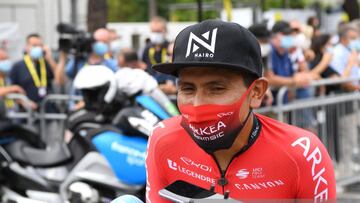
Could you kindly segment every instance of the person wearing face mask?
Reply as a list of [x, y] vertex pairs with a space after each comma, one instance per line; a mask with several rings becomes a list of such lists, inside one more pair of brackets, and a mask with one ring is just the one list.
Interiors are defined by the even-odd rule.
[[16, 85], [10, 85], [9, 81], [8, 76], [12, 67], [12, 63], [8, 58], [6, 51], [4, 49], [0, 49], [0, 120], [5, 117], [5, 109], [10, 110], [14, 109], [15, 108], [15, 104], [13, 100], [8, 99], [4, 99], [5, 96], [12, 93], [25, 94], [25, 92], [20, 86]]
[[110, 36], [110, 54], [112, 58], [116, 58], [119, 53], [120, 53], [121, 49], [121, 40], [120, 42], [121, 36], [120, 37], [115, 29], [108, 29]]
[[[51, 52], [49, 48], [43, 44], [41, 37], [37, 34], [31, 34], [27, 36], [26, 41], [25, 53], [23, 59], [19, 61], [14, 64], [9, 75], [10, 79], [13, 84], [18, 85], [23, 88], [26, 93], [27, 97], [32, 101], [32, 107], [34, 110], [38, 108], [39, 103], [42, 101], [45, 96], [53, 92], [53, 85], [52, 83], [55, 78], [55, 84], [60, 84], [59, 75], [53, 74], [56, 73], [57, 64], [52, 57]], [[50, 107], [46, 109], [50, 111], [55, 111], [54, 107]]]
[[[228, 197], [236, 200], [263, 199], [306, 199], [318, 202], [334, 201], [336, 197], [334, 170], [329, 154], [317, 136], [305, 130], [279, 122], [259, 114], [253, 113], [253, 109], [258, 108], [268, 86], [268, 80], [262, 77], [263, 71], [260, 47], [255, 37], [246, 29], [238, 24], [214, 20], [206, 20], [200, 23], [187, 27], [178, 34], [175, 41], [173, 62], [154, 65], [153, 69], [160, 72], [178, 77], [178, 95], [177, 100], [181, 115], [161, 122], [156, 125], [150, 137], [146, 159], [147, 180], [146, 193], [146, 201], [160, 203], [170, 202], [165, 195], [161, 197], [158, 191], [179, 180], [184, 181], [199, 187]], [[190, 42], [191, 36], [204, 40], [209, 37], [213, 43], [200, 45]]]
[[[289, 50], [289, 56], [292, 63], [292, 68], [293, 66], [294, 73], [302, 73], [307, 74], [312, 81], [312, 74], [310, 74], [308, 64], [305, 58], [304, 53], [309, 47], [309, 43], [307, 40], [300, 22], [296, 20], [292, 20], [289, 24], [292, 30], [291, 35], [293, 39], [293, 46]], [[303, 109], [295, 111], [296, 117], [294, 118], [297, 126], [311, 131], [316, 132], [316, 121], [313, 115], [315, 113], [310, 109]], [[307, 87], [300, 87], [302, 88], [297, 88], [291, 92], [296, 99], [307, 99], [313, 97], [313, 92], [311, 88]]]
[[[311, 79], [311, 74], [303, 72], [295, 73], [291, 59], [289, 55], [289, 49], [295, 46], [294, 37], [290, 34], [292, 34], [292, 30], [288, 22], [283, 21], [279, 21], [273, 26], [271, 36], [271, 51], [270, 55], [269, 68], [265, 71], [265, 75], [269, 80], [270, 85], [272, 88], [272, 92], [275, 99], [279, 88], [283, 86], [296, 87], [306, 87], [309, 83]], [[286, 93], [283, 102], [286, 103], [290, 100], [288, 92]], [[276, 102], [276, 100], [273, 101]]]
[[[111, 36], [108, 30], [104, 28], [98, 28], [93, 34], [94, 42], [92, 45], [92, 50], [88, 57], [84, 59], [77, 60], [75, 66], [75, 58], [70, 58], [66, 64], [59, 68], [59, 71], [65, 72], [67, 77], [72, 80], [74, 79], [79, 70], [80, 70], [88, 65], [103, 65], [115, 72], [117, 69], [117, 63], [116, 59], [111, 58], [110, 44]], [[62, 52], [60, 55], [60, 60], [66, 62], [67, 54]]]
[[145, 48], [142, 55], [142, 59], [147, 65], [146, 71], [155, 78], [160, 85], [165, 84], [169, 81], [173, 81], [173, 78], [164, 74], [159, 73], [151, 69], [151, 66], [159, 63], [163, 63], [167, 62], [168, 58], [168, 50], [167, 50], [169, 43], [166, 39], [166, 35], [167, 29], [166, 25], [166, 21], [163, 17], [155, 16], [150, 21], [150, 44], [147, 46]]
[[293, 68], [295, 72], [304, 72], [309, 70], [304, 54], [307, 49], [309, 49], [310, 45], [310, 41], [308, 40], [303, 32], [303, 30], [302, 26], [300, 22], [296, 20], [292, 20], [289, 24], [292, 30], [291, 34], [293, 38], [293, 45], [289, 50], [289, 56], [293, 64]]
[[[339, 75], [343, 77], [353, 77], [360, 78], [360, 69], [358, 63], [358, 53], [360, 50], [360, 43], [359, 34], [357, 28], [351, 24], [347, 24], [340, 27], [338, 35], [339, 37], [339, 43], [334, 47], [333, 52], [333, 56], [330, 64]], [[343, 85], [343, 90], [349, 91], [360, 90], [360, 81], [353, 81], [355, 82], [350, 82]]]
[[[93, 33], [93, 37], [94, 41], [91, 46], [91, 53], [85, 58], [77, 59], [73, 56], [68, 56], [68, 54], [60, 50], [59, 62], [57, 71], [59, 72], [59, 75], [66, 75], [68, 79], [73, 80], [79, 71], [89, 65], [103, 65], [108, 68], [114, 72], [118, 69], [117, 59], [112, 57], [110, 47], [111, 36], [109, 30], [104, 28], [99, 28]], [[78, 109], [84, 106], [84, 102], [80, 102], [77, 104], [70, 103], [70, 109]], [[79, 95], [80, 93], [76, 91], [74, 87], [70, 87], [70, 95]]]

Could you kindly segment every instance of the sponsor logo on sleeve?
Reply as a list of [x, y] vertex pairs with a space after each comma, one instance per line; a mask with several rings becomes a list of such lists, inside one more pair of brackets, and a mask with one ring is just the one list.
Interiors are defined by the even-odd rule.
[[291, 146], [295, 148], [299, 148], [303, 150], [303, 155], [307, 162], [311, 163], [311, 174], [313, 182], [317, 184], [316, 185], [314, 189], [314, 201], [317, 202], [322, 202], [328, 200], [328, 182], [323, 176], [326, 170], [322, 165], [322, 154], [319, 148], [315, 146], [314, 150], [310, 150], [311, 142], [309, 138], [307, 137], [301, 137], [292, 143]]

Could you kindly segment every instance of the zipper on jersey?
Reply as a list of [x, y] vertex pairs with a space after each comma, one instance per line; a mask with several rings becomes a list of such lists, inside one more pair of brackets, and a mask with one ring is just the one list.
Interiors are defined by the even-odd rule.
[[254, 124], [249, 137], [248, 144], [243, 147], [240, 151], [235, 154], [234, 155], [231, 159], [225, 170], [222, 170], [216, 159], [216, 158], [212, 153], [211, 155], [213, 158], [221, 174], [220, 179], [217, 180], [217, 184], [221, 186], [222, 186], [222, 193], [226, 198], [226, 200], [229, 195], [229, 191], [225, 191], [225, 185], [229, 184], [228, 183], [228, 181], [225, 176], [226, 176], [226, 173], [229, 167], [235, 158], [247, 150], [256, 140], [260, 133], [261, 129], [261, 125], [255, 115], [254, 116], [254, 120], [253, 118]]

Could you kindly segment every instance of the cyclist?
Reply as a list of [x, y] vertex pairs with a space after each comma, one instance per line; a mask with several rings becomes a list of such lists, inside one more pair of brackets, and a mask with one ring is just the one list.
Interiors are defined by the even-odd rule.
[[162, 189], [177, 180], [181, 180], [208, 190], [212, 187], [216, 193], [227, 194], [231, 198], [239, 200], [248, 199], [311, 199], [316, 202], [326, 201], [336, 198], [335, 180], [332, 162], [325, 147], [317, 137], [308, 131], [253, 113], [252, 109], [259, 107], [262, 99], [268, 87], [268, 81], [262, 77], [263, 70], [261, 59], [260, 47], [256, 39], [248, 30], [237, 24], [213, 20], [208, 20], [186, 28], [178, 34], [175, 41], [173, 63], [153, 65], [154, 69], [160, 72], [178, 77], [178, 105], [182, 116], [171, 118], [160, 123], [155, 127], [149, 142], [146, 161], [147, 171], [147, 202], [168, 202], [157, 194]]

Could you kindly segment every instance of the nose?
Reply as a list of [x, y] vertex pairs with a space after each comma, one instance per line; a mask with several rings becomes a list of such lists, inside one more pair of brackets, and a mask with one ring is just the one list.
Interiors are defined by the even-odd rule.
[[192, 105], [195, 106], [199, 106], [205, 104], [206, 104], [205, 98], [206, 99], [204, 94], [202, 93], [200, 92], [202, 91], [197, 91], [197, 92], [194, 96], [192, 101]]

